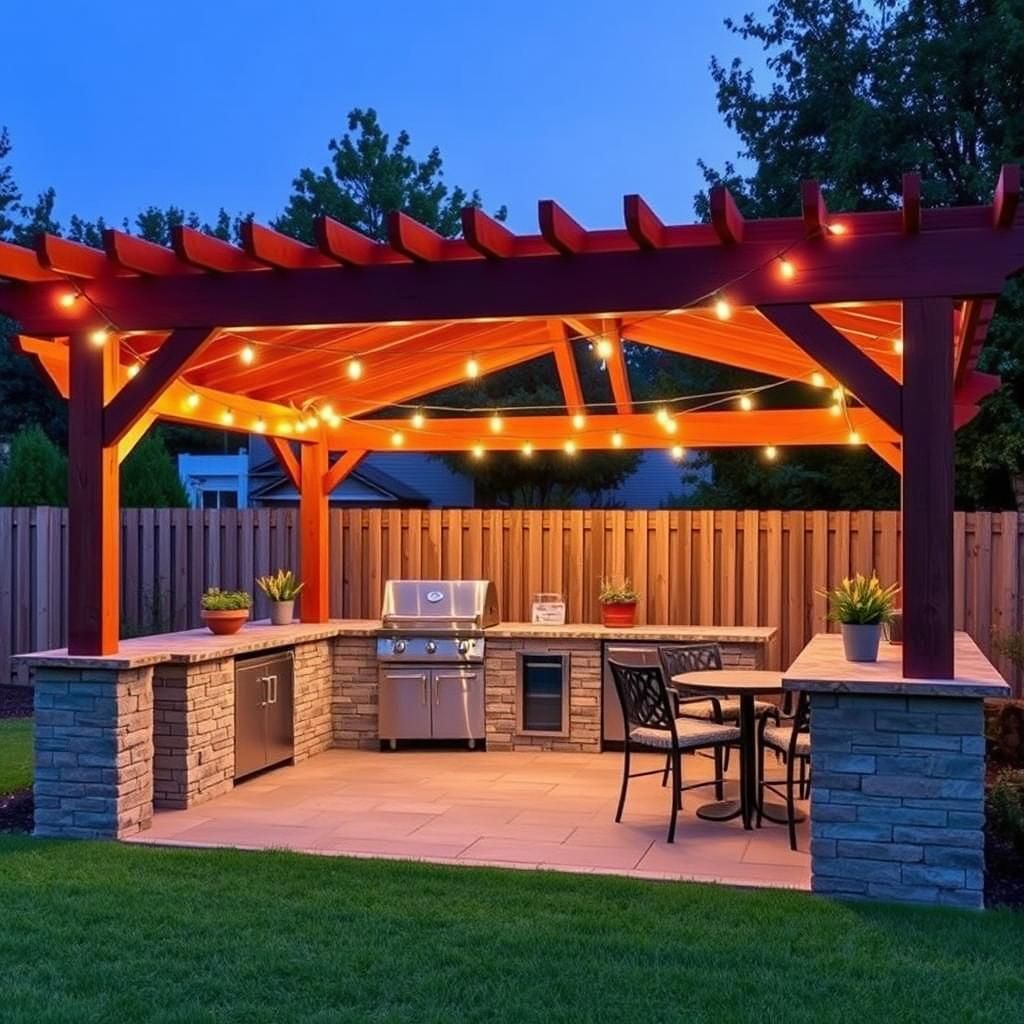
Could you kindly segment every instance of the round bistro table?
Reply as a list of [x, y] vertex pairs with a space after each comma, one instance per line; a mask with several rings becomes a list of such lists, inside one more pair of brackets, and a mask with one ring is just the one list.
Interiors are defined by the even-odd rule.
[[[706, 693], [711, 696], [718, 694], [739, 696], [740, 702], [740, 799], [718, 801], [700, 806], [696, 812], [699, 817], [714, 821], [727, 821], [741, 816], [745, 830], [751, 828], [757, 805], [757, 768], [755, 698], [758, 694], [778, 694], [783, 692], [782, 673], [762, 670], [730, 669], [716, 669], [683, 673], [672, 677], [672, 683], [691, 694]], [[774, 821], [779, 821], [778, 812], [781, 811], [781, 820], [785, 822], [785, 808], [781, 805], [770, 807], [776, 813], [768, 814], [769, 805], [765, 805], [765, 816]]]

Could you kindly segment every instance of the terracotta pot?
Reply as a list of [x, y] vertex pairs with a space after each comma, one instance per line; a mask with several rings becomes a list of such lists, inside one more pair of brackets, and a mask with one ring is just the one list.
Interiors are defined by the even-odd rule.
[[295, 599], [287, 601], [274, 601], [270, 602], [270, 623], [275, 626], [290, 625], [293, 620]]
[[881, 632], [881, 624], [854, 624], [842, 623], [841, 628], [846, 659], [853, 662], [872, 662], [877, 661]]
[[200, 614], [202, 619], [212, 633], [219, 635], [229, 635], [238, 632], [245, 622], [249, 619], [250, 613], [249, 609], [225, 610], [209, 610], [203, 609]]
[[636, 602], [612, 602], [601, 604], [601, 611], [602, 623], [605, 627], [618, 628], [632, 628], [635, 624]]

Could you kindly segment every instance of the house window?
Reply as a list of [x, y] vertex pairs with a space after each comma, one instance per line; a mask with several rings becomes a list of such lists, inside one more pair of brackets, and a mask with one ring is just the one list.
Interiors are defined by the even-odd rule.
[[209, 509], [238, 508], [238, 495], [236, 491], [230, 490], [222, 490], [204, 489], [201, 493], [201, 508]]

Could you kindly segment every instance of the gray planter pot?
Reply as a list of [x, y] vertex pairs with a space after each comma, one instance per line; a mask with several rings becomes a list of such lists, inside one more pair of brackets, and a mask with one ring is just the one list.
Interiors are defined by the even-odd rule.
[[289, 601], [272, 601], [270, 604], [270, 620], [272, 625], [289, 625], [293, 622], [294, 600]]
[[881, 624], [850, 624], [842, 623], [841, 630], [843, 639], [845, 656], [847, 660], [855, 662], [872, 662], [877, 661], [881, 632]]

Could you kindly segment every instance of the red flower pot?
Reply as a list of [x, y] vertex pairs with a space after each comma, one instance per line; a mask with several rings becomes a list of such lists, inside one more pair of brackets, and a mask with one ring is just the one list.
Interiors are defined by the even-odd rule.
[[631, 628], [635, 625], [636, 607], [636, 602], [611, 602], [601, 604], [602, 623], [605, 627], [614, 628]]
[[219, 635], [230, 635], [239, 631], [244, 623], [249, 619], [250, 613], [249, 609], [223, 610], [214, 611], [205, 609], [200, 612], [202, 619], [212, 633]]

